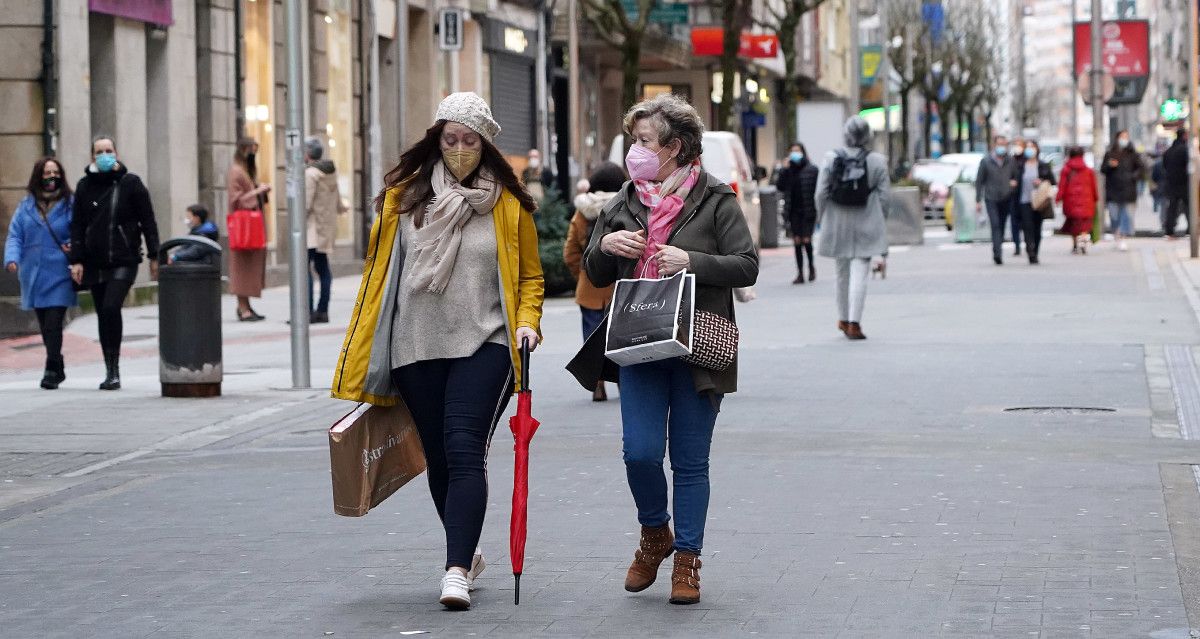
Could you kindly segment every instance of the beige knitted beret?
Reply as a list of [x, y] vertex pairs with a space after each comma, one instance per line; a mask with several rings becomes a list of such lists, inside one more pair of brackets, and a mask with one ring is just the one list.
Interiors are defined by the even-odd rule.
[[457, 122], [465, 125], [478, 133], [490, 142], [501, 132], [501, 127], [494, 120], [489, 106], [480, 96], [472, 92], [458, 92], [450, 95], [443, 99], [437, 110], [435, 119]]

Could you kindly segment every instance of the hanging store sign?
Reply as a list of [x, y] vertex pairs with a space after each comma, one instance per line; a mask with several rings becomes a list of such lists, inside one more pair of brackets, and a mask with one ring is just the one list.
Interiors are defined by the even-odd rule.
[[[772, 59], [778, 56], [779, 50], [779, 41], [777, 36], [773, 34], [755, 34], [743, 32], [740, 38], [738, 56], [743, 58], [760, 59]], [[694, 55], [720, 56], [723, 51], [724, 28], [720, 27], [693, 27], [691, 31], [691, 40]]]
[[162, 26], [169, 26], [173, 25], [172, 0], [88, 0], [88, 11], [120, 17]]
[[[1111, 105], [1140, 103], [1145, 91], [1150, 73], [1149, 24], [1148, 20], [1116, 20], [1103, 23], [1101, 51], [1103, 70], [1112, 77], [1115, 85], [1113, 97], [1106, 102]], [[1074, 68], [1076, 77], [1086, 76], [1091, 70], [1091, 22], [1077, 22], [1074, 26]]]
[[439, 47], [441, 51], [460, 51], [463, 47], [463, 36], [464, 10], [455, 8], [446, 8], [439, 11], [438, 33]]
[[[663, 25], [686, 25], [689, 21], [688, 5], [683, 3], [656, 1], [652, 4], [648, 18], [648, 22]], [[620, 0], [627, 17], [631, 20], [637, 20], [639, 13], [638, 0]]]
[[537, 37], [535, 31], [527, 30], [511, 24], [494, 20], [487, 20], [486, 25], [483, 47], [486, 51], [504, 53], [531, 58], [535, 58]]
[[867, 45], [860, 48], [860, 86], [867, 87], [874, 85], [879, 74], [883, 57], [883, 50], [881, 45]]

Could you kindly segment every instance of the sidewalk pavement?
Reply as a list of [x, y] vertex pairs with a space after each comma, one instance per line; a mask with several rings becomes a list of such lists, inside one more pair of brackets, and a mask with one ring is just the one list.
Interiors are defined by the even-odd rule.
[[[0, 373], [0, 625], [6, 637], [375, 637], [422, 631], [436, 636], [595, 637], [1185, 637], [1200, 624], [1200, 499], [1195, 472], [1200, 462], [1200, 379], [1193, 347], [1200, 337], [1200, 269], [1179, 259], [1183, 245], [1138, 238], [1126, 254], [1101, 245], [1087, 257], [1070, 256], [1067, 239], [1046, 237], [1040, 268], [1012, 259], [996, 268], [985, 245], [959, 245], [934, 232], [926, 246], [892, 249], [887, 279], [870, 282], [862, 343], [849, 343], [834, 330], [832, 263], [821, 259], [818, 282], [793, 287], [791, 250], [765, 251], [757, 301], [737, 307], [742, 333], [739, 392], [726, 398], [713, 443], [712, 486], [700, 605], [669, 607], [667, 577], [639, 595], [620, 588], [636, 539], [637, 524], [622, 466], [618, 403], [595, 404], [561, 369], [579, 344], [579, 313], [569, 298], [546, 301], [545, 342], [534, 356], [535, 414], [543, 423], [531, 449], [530, 534], [520, 606], [513, 606], [506, 547], [512, 461], [503, 423], [488, 463], [492, 493], [482, 544], [489, 561], [469, 613], [443, 613], [436, 601], [444, 537], [423, 486], [415, 481], [361, 520], [332, 515], [325, 428], [351, 406], [326, 398], [326, 390], [289, 391], [286, 292], [270, 290], [259, 308], [270, 319], [254, 326], [227, 322], [226, 395], [210, 400], [159, 399], [155, 358], [127, 354], [120, 393], [96, 392], [100, 366], [68, 362], [68, 382], [60, 392], [39, 391], [36, 370]], [[330, 333], [313, 336], [314, 386], [327, 384], [356, 282], [337, 280]], [[152, 309], [132, 309], [128, 334], [150, 334]], [[91, 328], [81, 320], [70, 331], [88, 340]]]

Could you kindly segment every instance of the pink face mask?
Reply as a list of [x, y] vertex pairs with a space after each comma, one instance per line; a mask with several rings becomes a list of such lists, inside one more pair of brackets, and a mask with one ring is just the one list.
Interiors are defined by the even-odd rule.
[[657, 154], [638, 144], [634, 144], [630, 149], [626, 157], [626, 165], [629, 177], [633, 180], [654, 181], [662, 165]]

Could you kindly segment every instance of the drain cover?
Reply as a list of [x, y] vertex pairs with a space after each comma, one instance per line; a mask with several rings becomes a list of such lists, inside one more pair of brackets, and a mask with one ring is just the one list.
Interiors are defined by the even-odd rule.
[[1038, 407], [1017, 407], [1005, 408], [1003, 412], [1012, 412], [1036, 414], [1057, 415], [1080, 415], [1100, 413], [1111, 413], [1116, 412], [1116, 409], [1100, 407], [1081, 407], [1059, 406], [1040, 406]]

